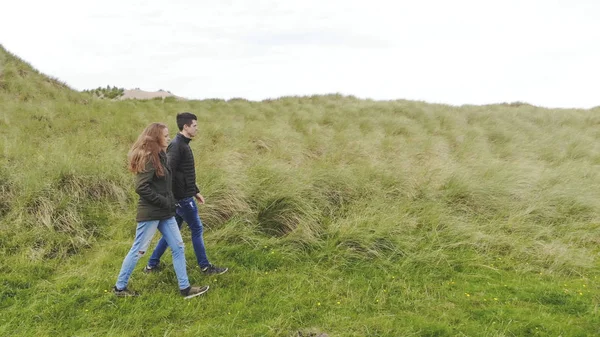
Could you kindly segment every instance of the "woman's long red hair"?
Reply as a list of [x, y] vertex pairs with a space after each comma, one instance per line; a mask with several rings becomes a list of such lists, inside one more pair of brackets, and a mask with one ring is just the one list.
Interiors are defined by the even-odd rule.
[[162, 177], [165, 173], [160, 161], [159, 154], [162, 151], [161, 140], [164, 136], [162, 131], [168, 127], [162, 123], [152, 123], [144, 129], [132, 146], [128, 154], [128, 170], [136, 174], [144, 171], [146, 164], [150, 158], [158, 176]]

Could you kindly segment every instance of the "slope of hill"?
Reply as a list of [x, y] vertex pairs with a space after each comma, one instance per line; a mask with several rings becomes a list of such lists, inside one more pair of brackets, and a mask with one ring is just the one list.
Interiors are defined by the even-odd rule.
[[58, 80], [44, 75], [16, 56], [7, 51], [1, 44], [0, 47], [0, 94], [4, 101], [26, 102], [34, 100], [60, 100], [77, 101], [82, 95]]
[[[94, 99], [40, 73], [0, 47], [0, 275], [0, 336], [52, 335], [313, 336], [458, 336], [588, 336], [600, 334], [599, 302], [600, 204], [600, 110], [548, 110], [525, 104], [458, 107], [400, 100], [380, 102], [336, 95], [282, 98], [260, 102], [238, 100], [128, 100], [118, 101]], [[142, 258], [129, 285], [143, 294], [137, 299], [118, 299], [109, 293], [133, 237], [136, 196], [124, 164], [128, 148], [148, 122], [165, 121], [172, 135], [176, 133], [175, 114], [181, 111], [197, 112], [201, 132], [191, 144], [196, 154], [199, 186], [208, 203], [200, 208], [209, 256], [215, 263], [230, 267], [230, 273], [216, 277], [204, 277], [195, 265], [187, 228], [182, 230], [191, 282], [212, 286], [207, 294], [188, 302], [179, 298], [170, 259], [166, 256], [163, 272], [146, 276], [141, 270], [148, 257]]]

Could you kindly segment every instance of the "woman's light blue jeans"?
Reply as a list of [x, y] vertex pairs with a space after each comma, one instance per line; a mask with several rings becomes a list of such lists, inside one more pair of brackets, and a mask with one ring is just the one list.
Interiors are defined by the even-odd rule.
[[116, 284], [116, 288], [120, 290], [125, 289], [128, 283], [130, 276], [139, 260], [145, 253], [157, 229], [161, 232], [163, 237], [172, 251], [173, 264], [178, 281], [180, 290], [188, 288], [190, 285], [187, 275], [183, 241], [175, 218], [172, 217], [164, 220], [157, 220], [138, 222], [137, 226], [135, 239], [131, 248], [124, 260]]

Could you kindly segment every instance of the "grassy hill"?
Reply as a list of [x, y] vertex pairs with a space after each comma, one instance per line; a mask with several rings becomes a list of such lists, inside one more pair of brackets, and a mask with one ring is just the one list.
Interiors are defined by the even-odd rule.
[[[551, 110], [520, 103], [457, 107], [400, 100], [381, 102], [336, 95], [282, 98], [257, 102], [242, 100], [189, 100], [111, 101], [94, 98], [45, 75], [0, 47], [0, 311], [0, 335], [153, 336], [468, 336], [600, 336], [600, 110]], [[163, 260], [167, 267], [159, 274], [145, 275], [141, 270], [149, 257], [141, 259], [129, 285], [143, 295], [133, 299], [114, 298], [110, 291], [135, 232], [135, 201], [132, 176], [126, 171], [126, 153], [141, 130], [154, 120], [167, 123], [172, 136], [176, 134], [175, 114], [189, 110], [199, 115], [199, 136], [190, 144], [195, 151], [198, 183], [208, 203], [200, 207], [209, 257], [214, 263], [230, 267], [228, 274], [205, 278], [195, 264], [187, 227], [183, 231], [191, 283], [212, 286], [207, 294], [187, 302], [179, 297], [169, 252]]]

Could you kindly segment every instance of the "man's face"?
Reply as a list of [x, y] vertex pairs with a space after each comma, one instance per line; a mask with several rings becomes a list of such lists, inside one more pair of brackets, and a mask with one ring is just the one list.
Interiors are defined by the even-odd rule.
[[184, 125], [184, 130], [191, 138], [195, 137], [195, 136], [197, 132], [197, 121], [193, 119], [191, 125]]

